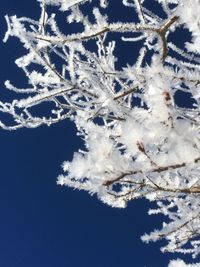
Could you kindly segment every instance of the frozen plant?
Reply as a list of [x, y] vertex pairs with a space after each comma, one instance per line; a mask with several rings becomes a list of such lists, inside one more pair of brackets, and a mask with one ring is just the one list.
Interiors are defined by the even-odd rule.
[[186, 264], [183, 260], [177, 259], [178, 260], [174, 260], [170, 261], [170, 262], [168, 266], [169, 267], [199, 267], [200, 266], [197, 262], [197, 264]]
[[[149, 214], [164, 214], [167, 218], [160, 229], [142, 236], [142, 240], [146, 242], [166, 239], [167, 244], [160, 250], [170, 252], [190, 253], [195, 259], [200, 252], [200, 117], [200, 0], [194, 0], [68, 0], [40, 0], [41, 14], [39, 20], [6, 16], [8, 28], [4, 41], [11, 36], [17, 37], [27, 50], [27, 54], [15, 61], [18, 67], [23, 69], [28, 79], [29, 88], [17, 88], [9, 81], [5, 82], [7, 89], [16, 92], [17, 97], [11, 102], [0, 102], [0, 113], [10, 114], [13, 119], [12, 125], [2, 119], [0, 125], [2, 129], [15, 130], [22, 127], [33, 128], [44, 124], [49, 125], [68, 118], [76, 124], [78, 134], [85, 141], [85, 149], [75, 153], [72, 162], [63, 162], [63, 174], [58, 177], [58, 184], [64, 185], [94, 194], [102, 201], [110, 206], [124, 208], [129, 200], [144, 198], [157, 203], [157, 209], [149, 210]], [[115, 5], [132, 13], [131, 21], [115, 18]], [[176, 43], [179, 30], [191, 37], [181, 45]], [[45, 102], [49, 102], [50, 114], [41, 108]], [[120, 58], [127, 58], [127, 64], [120, 64]], [[178, 99], [178, 95], [185, 101], [183, 106]], [[187, 103], [185, 96], [189, 95], [191, 104]], [[130, 48], [127, 55], [124, 49], [126, 45]], [[45, 112], [39, 116], [39, 111]]]

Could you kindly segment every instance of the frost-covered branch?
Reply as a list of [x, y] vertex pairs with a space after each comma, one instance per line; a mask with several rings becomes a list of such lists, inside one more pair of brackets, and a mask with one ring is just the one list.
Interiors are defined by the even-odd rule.
[[[16, 60], [17, 66], [23, 70], [28, 80], [28, 88], [18, 88], [9, 81], [5, 83], [8, 90], [17, 96], [11, 101], [0, 102], [1, 121], [0, 127], [7, 130], [14, 130], [24, 127], [33, 128], [44, 124], [49, 125], [68, 118], [76, 124], [78, 134], [85, 143], [85, 148], [75, 153], [72, 161], [63, 163], [63, 174], [58, 177], [58, 184], [84, 190], [97, 195], [100, 200], [114, 207], [125, 207], [130, 200], [144, 198], [157, 203], [158, 209], [149, 210], [149, 214], [163, 213], [167, 218], [167, 222], [163, 223], [162, 228], [142, 237], [145, 242], [164, 239], [168, 242], [162, 251], [189, 253], [196, 258], [200, 252], [200, 200], [200, 63], [200, 12], [200, 2], [196, 0], [137, 0], [130, 1], [102, 0], [97, 1], [87, 0], [39, 0], [41, 7], [41, 16], [37, 19], [11, 17], [6, 16], [8, 28], [4, 41], [12, 36], [18, 38], [27, 50], [27, 54]], [[121, 21], [107, 10], [109, 4], [116, 5], [125, 11], [129, 8], [137, 14], [128, 21], [126, 17]], [[188, 31], [192, 37], [180, 46], [175, 42], [178, 29], [183, 32]], [[5, 119], [8, 113], [13, 121]], [[153, 8], [156, 2], [159, 9]], [[64, 13], [65, 19], [59, 19]], [[149, 1], [153, 4], [148, 6]]]

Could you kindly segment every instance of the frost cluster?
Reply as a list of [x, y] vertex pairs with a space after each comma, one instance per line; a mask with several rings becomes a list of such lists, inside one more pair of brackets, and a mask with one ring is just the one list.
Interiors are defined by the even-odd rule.
[[[6, 17], [8, 28], [4, 41], [11, 36], [17, 37], [27, 50], [27, 54], [16, 60], [16, 64], [24, 71], [28, 79], [29, 88], [17, 88], [8, 80], [5, 84], [7, 89], [16, 92], [17, 96], [12, 102], [0, 102], [0, 113], [12, 115], [13, 125], [1, 120], [0, 125], [2, 129], [15, 130], [22, 127], [34, 128], [44, 124], [49, 125], [68, 118], [76, 124], [78, 134], [85, 144], [85, 149], [75, 152], [72, 162], [63, 162], [63, 173], [58, 178], [58, 184], [64, 185], [94, 194], [102, 201], [113, 207], [124, 208], [129, 200], [144, 198], [157, 203], [157, 209], [150, 210], [149, 214], [164, 214], [167, 218], [162, 227], [142, 237], [145, 242], [154, 241], [164, 238], [168, 242], [161, 251], [188, 253], [197, 258], [200, 252], [200, 142], [200, 26], [200, 0], [108, 0], [39, 0], [41, 7], [41, 17], [37, 20], [24, 17]], [[117, 3], [123, 9], [133, 9], [133, 22], [115, 21], [106, 9]], [[188, 31], [191, 35], [191, 39], [179, 46], [175, 43], [177, 30]], [[124, 66], [119, 63], [124, 54], [123, 48], [127, 43], [133, 43], [133, 50], [129, 50], [129, 58]], [[60, 14], [65, 15], [65, 27], [58, 23]], [[50, 105], [50, 115], [42, 107], [47, 101]], [[187, 266], [179, 260], [176, 266]], [[141, 46], [138, 52], [134, 45]], [[183, 101], [178, 101], [178, 94]], [[171, 261], [170, 267], [175, 266]], [[120, 53], [116, 51], [120, 47]]]

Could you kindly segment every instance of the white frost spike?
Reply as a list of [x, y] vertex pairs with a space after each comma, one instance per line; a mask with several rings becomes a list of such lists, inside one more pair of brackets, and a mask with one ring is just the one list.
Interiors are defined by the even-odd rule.
[[105, 27], [107, 25], [107, 21], [105, 16], [104, 16], [100, 13], [99, 9], [95, 8], [94, 7], [93, 12], [94, 15], [98, 26], [103, 27]]
[[11, 34], [11, 27], [9, 18], [6, 14], [5, 18], [7, 25], [7, 31], [3, 39], [3, 42], [6, 42]]

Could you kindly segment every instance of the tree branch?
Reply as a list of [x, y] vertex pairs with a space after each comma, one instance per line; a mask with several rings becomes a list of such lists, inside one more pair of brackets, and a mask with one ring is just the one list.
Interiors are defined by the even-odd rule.
[[[112, 180], [105, 181], [103, 184], [105, 186], [109, 186], [115, 183], [120, 181], [121, 180], [126, 176], [140, 174], [138, 173], [142, 173], [146, 175], [148, 174], [158, 172], [156, 173], [161, 173], [171, 169], [178, 169], [186, 166], [188, 163], [183, 162], [185, 163], [170, 165], [161, 167], [157, 167], [150, 170], [145, 171], [141, 170], [132, 171], [128, 172], [122, 174], [116, 178]], [[200, 189], [198, 186], [196, 190], [187, 189], [188, 192], [191, 191], [191, 193], [195, 191], [199, 191], [197, 192], [198, 194]], [[194, 163], [196, 163], [200, 161], [200, 157], [199, 157], [194, 160]]]

